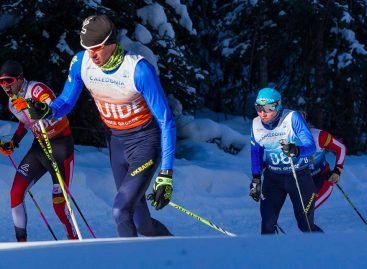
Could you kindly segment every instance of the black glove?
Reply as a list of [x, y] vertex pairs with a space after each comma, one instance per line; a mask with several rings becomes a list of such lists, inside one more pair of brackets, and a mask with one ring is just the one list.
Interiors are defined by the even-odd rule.
[[172, 196], [173, 187], [172, 189], [172, 175], [170, 175], [159, 173], [154, 183], [153, 188], [153, 193], [149, 194], [147, 198], [148, 200], [152, 200], [152, 201], [151, 205], [155, 207], [157, 211], [158, 210], [161, 209], [167, 205], [170, 201]]
[[342, 167], [337, 165], [338, 166], [335, 166], [334, 170], [330, 172], [329, 179], [327, 180], [334, 183], [338, 183], [340, 180], [340, 176], [343, 168]]
[[293, 143], [287, 143], [283, 141], [280, 142], [282, 149], [283, 153], [289, 157], [297, 157], [299, 154], [299, 150], [298, 146], [297, 146]]
[[27, 99], [28, 106], [29, 106], [28, 110], [30, 115], [30, 118], [36, 120], [49, 118], [52, 114], [52, 110], [51, 109], [48, 105], [47, 103], [39, 102], [32, 99]]
[[260, 200], [261, 194], [261, 179], [258, 177], [254, 177], [250, 185], [250, 191], [249, 195], [257, 202]]

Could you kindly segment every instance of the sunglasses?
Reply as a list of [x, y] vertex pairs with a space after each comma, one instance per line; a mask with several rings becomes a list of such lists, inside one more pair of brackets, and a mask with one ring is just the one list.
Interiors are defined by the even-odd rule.
[[255, 103], [255, 108], [257, 112], [261, 112], [262, 111], [266, 113], [274, 111], [276, 111], [278, 104], [277, 102], [275, 103], [262, 105]]
[[3, 86], [8, 87], [14, 84], [17, 80], [17, 78], [15, 77], [8, 77], [10, 78], [6, 78], [0, 79], [0, 86]]
[[88, 52], [91, 52], [95, 53], [103, 49], [105, 46], [103, 43], [102, 45], [95, 47], [87, 49]]

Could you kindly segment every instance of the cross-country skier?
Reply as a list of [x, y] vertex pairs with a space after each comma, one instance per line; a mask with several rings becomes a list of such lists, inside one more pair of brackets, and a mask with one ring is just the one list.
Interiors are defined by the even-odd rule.
[[[346, 156], [346, 152], [347, 150], [345, 145], [333, 135], [326, 131], [315, 128], [309, 125], [312, 134], [316, 145], [316, 151], [313, 155], [309, 166], [316, 188], [317, 193], [316, 198], [315, 205], [315, 209], [325, 202], [330, 196], [332, 192], [334, 184], [339, 182], [341, 173], [342, 172]], [[330, 165], [326, 158], [326, 153], [327, 151], [335, 153], [335, 162], [333, 171], [330, 169]], [[306, 121], [307, 114], [303, 111], [300, 112]]]
[[80, 35], [80, 43], [85, 50], [77, 53], [71, 61], [69, 74], [62, 93], [59, 97], [50, 104], [50, 109], [40, 110], [32, 116], [35, 118], [52, 116], [57, 118], [65, 115], [70, 112], [75, 105], [84, 86], [88, 89], [99, 111], [101, 117], [108, 130], [107, 138], [110, 155], [110, 159], [117, 192], [113, 205], [113, 215], [116, 223], [119, 236], [124, 237], [134, 237], [140, 234], [147, 236], [167, 236], [171, 234], [163, 224], [151, 217], [146, 201], [145, 194], [162, 158], [160, 171], [154, 183], [153, 192], [151, 196], [153, 206], [157, 209], [161, 209], [169, 203], [172, 193], [172, 180], [176, 133], [174, 119], [154, 68], [149, 62], [140, 55], [124, 50], [117, 40], [115, 25], [106, 15], [97, 15], [86, 18], [83, 23]]
[[[262, 219], [261, 230], [261, 234], [272, 234], [276, 233], [277, 220], [287, 195], [290, 197], [299, 229], [304, 232], [322, 231], [314, 223], [315, 186], [313, 182], [309, 168], [310, 157], [315, 151], [315, 144], [311, 133], [306, 123], [300, 113], [287, 109], [283, 109], [281, 102], [281, 96], [279, 92], [272, 88], [264, 88], [259, 91], [256, 99], [255, 106], [258, 116], [253, 121], [251, 135], [251, 152], [252, 174], [253, 178], [250, 187], [250, 196], [256, 201], [260, 201], [260, 211]], [[295, 175], [293, 173], [291, 160], [292, 158]], [[263, 184], [261, 184], [261, 176], [263, 176]]]
[[[17, 241], [22, 242], [27, 241], [27, 214], [24, 199], [27, 192], [47, 171], [51, 174], [53, 183], [52, 198], [54, 211], [64, 226], [69, 239], [77, 239], [77, 236], [70, 220], [65, 201], [56, 174], [50, 161], [47, 157], [36, 139], [33, 140], [31, 147], [23, 158], [18, 167], [16, 172], [10, 194], [11, 198], [11, 208]], [[24, 97], [33, 102], [42, 102], [49, 103], [56, 98], [51, 89], [41, 82], [26, 80], [23, 74], [23, 69], [20, 63], [12, 60], [8, 60], [0, 67], [0, 85], [5, 92], [9, 97], [9, 110], [18, 118], [19, 123], [15, 133], [10, 141], [0, 143], [0, 152], [7, 156], [11, 155], [15, 147], [17, 147], [26, 133], [28, 128], [29, 112], [22, 101]], [[54, 157], [59, 167], [63, 179], [66, 186], [69, 187], [72, 178], [74, 158], [74, 144], [67, 117], [60, 117], [59, 119], [43, 120], [54, 153]], [[41, 139], [41, 131], [37, 123], [31, 119], [32, 129], [33, 134]], [[24, 112], [17, 111], [24, 110]]]

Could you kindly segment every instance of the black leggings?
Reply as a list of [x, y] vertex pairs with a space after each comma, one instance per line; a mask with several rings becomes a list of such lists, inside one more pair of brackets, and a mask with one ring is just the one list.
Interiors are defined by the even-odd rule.
[[[261, 233], [264, 234], [276, 233], [276, 226], [281, 209], [285, 201], [287, 194], [289, 194], [292, 203], [295, 216], [299, 229], [303, 232], [310, 232], [302, 205], [298, 189], [293, 174], [276, 174], [266, 170], [264, 173], [264, 178], [262, 188], [263, 199], [261, 199], [260, 208], [262, 220]], [[305, 169], [300, 171], [296, 172], [298, 182], [302, 197], [303, 204], [307, 213], [307, 218], [311, 228], [311, 231], [321, 231], [321, 229], [314, 224], [314, 214], [315, 192], [316, 190], [309, 169]]]
[[151, 217], [147, 204], [145, 193], [150, 184], [152, 178], [161, 160], [161, 137], [159, 128], [153, 120], [150, 124], [136, 131], [125, 133], [115, 133], [107, 137], [107, 140], [110, 152], [110, 159], [117, 192], [113, 206], [113, 215], [116, 223], [119, 236], [124, 237], [136, 237], [139, 233], [146, 236], [167, 236], [171, 234], [165, 226], [157, 220]]

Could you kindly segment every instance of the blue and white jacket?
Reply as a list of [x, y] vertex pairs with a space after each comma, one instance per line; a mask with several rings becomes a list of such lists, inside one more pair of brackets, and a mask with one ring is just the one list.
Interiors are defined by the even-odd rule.
[[269, 125], [262, 123], [260, 117], [256, 117], [253, 121], [251, 133], [251, 158], [252, 172], [253, 176], [260, 176], [264, 167], [276, 174], [285, 174], [292, 173], [289, 157], [284, 154], [281, 149], [280, 140], [285, 140], [289, 143], [295, 143], [299, 148], [299, 156], [292, 158], [296, 171], [297, 171], [307, 168], [309, 165], [311, 155], [315, 152], [316, 148], [313, 137], [306, 123], [301, 115], [297, 112], [285, 109], [279, 112], [278, 118], [276, 121]]

